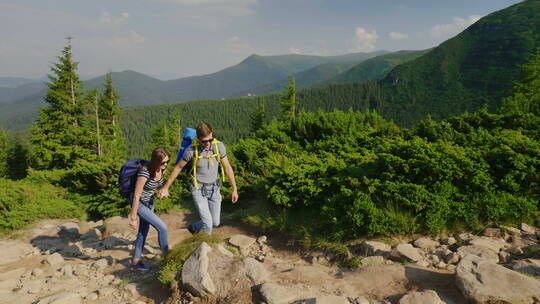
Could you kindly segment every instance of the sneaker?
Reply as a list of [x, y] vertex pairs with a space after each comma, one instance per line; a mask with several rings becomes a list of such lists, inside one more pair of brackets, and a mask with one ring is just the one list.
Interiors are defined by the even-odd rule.
[[131, 266], [131, 270], [136, 271], [146, 271], [150, 270], [150, 268], [149, 266], [144, 264], [140, 261], [136, 264], [132, 264]]
[[193, 228], [193, 224], [189, 224], [187, 228], [188, 230], [191, 234], [195, 234], [197, 231]]

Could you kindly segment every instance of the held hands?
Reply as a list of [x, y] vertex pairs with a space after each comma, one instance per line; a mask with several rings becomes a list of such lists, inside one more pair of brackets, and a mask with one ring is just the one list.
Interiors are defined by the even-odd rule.
[[169, 192], [167, 188], [163, 188], [159, 190], [158, 194], [158, 198], [161, 199], [165, 198], [169, 196]]

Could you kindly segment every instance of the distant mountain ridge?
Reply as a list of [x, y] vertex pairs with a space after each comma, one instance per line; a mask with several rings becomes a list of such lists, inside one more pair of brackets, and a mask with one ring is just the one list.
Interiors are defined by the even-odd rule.
[[[134, 106], [175, 103], [194, 100], [215, 99], [244, 96], [254, 88], [284, 81], [292, 74], [304, 71], [322, 64], [346, 64], [353, 65], [375, 56], [387, 53], [386, 50], [368, 53], [358, 53], [333, 56], [297, 55], [299, 54], [268, 56], [251, 55], [238, 64], [210, 74], [163, 81], [144, 74], [129, 70], [121, 72], [113, 72], [112, 76], [115, 87], [120, 95], [120, 106]], [[36, 114], [38, 108], [45, 105], [43, 98], [45, 90], [34, 89], [23, 91], [0, 93], [0, 103], [5, 96], [4, 105], [0, 104], [0, 121], [8, 122], [8, 127], [13, 126], [9, 121], [15, 119], [22, 120], [12, 115], [21, 115], [29, 117]], [[101, 89], [104, 83], [105, 75], [84, 81], [85, 87], [89, 89]]]

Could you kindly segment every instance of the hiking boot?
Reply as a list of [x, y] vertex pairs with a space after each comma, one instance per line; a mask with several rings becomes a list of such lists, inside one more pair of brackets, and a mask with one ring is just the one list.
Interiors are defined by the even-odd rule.
[[194, 229], [193, 224], [189, 224], [187, 228], [188, 230], [192, 235], [196, 233], [197, 231]]
[[146, 271], [150, 270], [150, 268], [149, 266], [142, 263], [142, 261], [140, 261], [136, 264], [132, 264], [131, 266], [131, 270], [136, 271]]

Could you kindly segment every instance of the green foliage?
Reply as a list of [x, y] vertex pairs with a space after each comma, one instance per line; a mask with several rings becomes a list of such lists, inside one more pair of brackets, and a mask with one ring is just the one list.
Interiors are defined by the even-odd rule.
[[251, 118], [251, 126], [250, 130], [251, 132], [255, 132], [259, 130], [264, 126], [266, 119], [266, 114], [265, 107], [264, 103], [260, 103], [257, 109], [250, 118]]
[[8, 135], [6, 131], [2, 128], [0, 126], [0, 178], [2, 177], [6, 177], [8, 173], [8, 165], [7, 161], [8, 155]]
[[282, 94], [280, 102], [281, 109], [282, 111], [283, 119], [290, 121], [294, 118], [296, 114], [297, 102], [297, 97], [296, 99], [297, 93], [295, 83], [295, 79], [294, 75], [289, 78], [289, 84], [284, 88], [286, 89]]
[[213, 236], [206, 235], [205, 233], [199, 233], [183, 241], [170, 250], [164, 258], [160, 262], [162, 268], [159, 273], [159, 280], [164, 284], [170, 285], [178, 283], [177, 275], [181, 272], [184, 263], [192, 252], [199, 247], [202, 242], [206, 242], [210, 245], [219, 244], [221, 240]]
[[81, 218], [84, 214], [84, 208], [80, 205], [71, 200], [67, 192], [63, 189], [49, 184], [41, 183], [36, 183], [29, 180], [12, 181], [0, 178], [0, 188], [2, 188], [0, 195], [0, 234], [6, 233], [21, 228], [38, 220], [48, 218]]
[[274, 122], [238, 144], [233, 151], [238, 161], [239, 172], [250, 172], [252, 183], [244, 184], [244, 191], [258, 190], [277, 208], [285, 213], [270, 214], [267, 218], [249, 218], [256, 224], [290, 232], [296, 228], [287, 224], [287, 218], [309, 217], [306, 235], [327, 235], [332, 240], [344, 240], [369, 235], [385, 235], [424, 232], [433, 233], [464, 226], [473, 229], [486, 224], [516, 223], [533, 219], [536, 215], [540, 181], [540, 134], [535, 123], [539, 118], [530, 114], [506, 116], [483, 111], [456, 117], [439, 123], [429, 119], [420, 123], [414, 130], [401, 129], [375, 113], [336, 112], [301, 113], [292, 123]]

